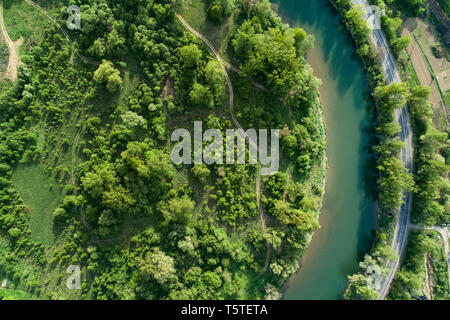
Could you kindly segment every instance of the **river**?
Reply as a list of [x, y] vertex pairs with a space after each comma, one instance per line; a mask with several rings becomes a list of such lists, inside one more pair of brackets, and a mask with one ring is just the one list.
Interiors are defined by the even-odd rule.
[[315, 75], [322, 79], [321, 100], [324, 106], [327, 137], [327, 154], [329, 165], [327, 176], [327, 183], [322, 212], [320, 218], [321, 229], [315, 233], [311, 244], [303, 258], [299, 272], [289, 281], [284, 295], [284, 299], [340, 299], [347, 283], [347, 276], [358, 270], [358, 263], [369, 249], [373, 240], [373, 232], [376, 226], [376, 204], [373, 196], [375, 183], [373, 160], [371, 148], [370, 92], [360, 60], [356, 57], [352, 39], [341, 23], [338, 15], [327, 0], [273, 0], [279, 13], [285, 22], [294, 27], [299, 26], [315, 36], [315, 48], [308, 53], [307, 59], [314, 69]]

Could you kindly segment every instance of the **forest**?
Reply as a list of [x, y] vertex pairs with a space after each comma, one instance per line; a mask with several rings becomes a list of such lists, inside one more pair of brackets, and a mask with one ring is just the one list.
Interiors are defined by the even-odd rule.
[[[282, 151], [280, 172], [261, 178], [259, 165], [173, 165], [170, 156], [170, 134], [177, 128], [193, 128], [193, 121], [202, 120], [204, 128], [233, 129], [232, 112], [227, 104], [230, 93], [220, 63], [209, 49], [180, 23], [174, 14], [186, 11], [184, 1], [144, 0], [74, 0], [69, 4], [78, 5], [82, 13], [81, 29], [68, 31], [74, 46], [53, 23], [43, 28], [41, 41], [31, 41], [21, 57], [18, 82], [3, 82], [0, 99], [0, 276], [9, 279], [14, 287], [38, 299], [279, 299], [281, 288], [295, 271], [315, 231], [319, 228], [318, 219], [325, 183], [325, 133], [318, 89], [320, 84], [304, 57], [314, 40], [301, 28], [289, 28], [272, 10], [269, 1], [205, 1], [207, 19], [219, 28], [225, 19], [233, 19], [233, 27], [224, 42], [230, 61], [243, 72], [231, 75], [237, 119], [244, 128], [279, 128]], [[35, 1], [64, 25], [68, 16], [62, 1]], [[81, 269], [81, 290], [70, 290], [65, 287], [66, 267], [77, 264]], [[36, 220], [35, 192], [30, 185], [42, 190], [46, 204], [40, 213], [49, 223]], [[46, 177], [44, 182], [23, 181], [24, 172], [37, 172]], [[10, 0], [9, 6], [29, 5], [21, 0]], [[262, 84], [268, 91], [254, 87], [249, 79]]]
[[[393, 300], [407, 300], [416, 299], [423, 296], [423, 291], [428, 292], [428, 299], [446, 299], [448, 294], [449, 289], [446, 260], [444, 251], [438, 234], [434, 231], [428, 232], [412, 232], [409, 238], [409, 242], [404, 261], [394, 280], [389, 296]], [[424, 290], [426, 286], [430, 287]]]

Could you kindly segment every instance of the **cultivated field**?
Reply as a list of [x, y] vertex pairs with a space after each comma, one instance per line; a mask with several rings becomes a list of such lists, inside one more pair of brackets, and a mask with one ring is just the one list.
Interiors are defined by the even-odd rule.
[[440, 58], [436, 57], [432, 51], [432, 47], [438, 45], [439, 41], [437, 37], [435, 27], [418, 18], [411, 18], [405, 21], [402, 34], [410, 36], [412, 40], [411, 44], [407, 49], [408, 55], [417, 75], [420, 84], [431, 87], [432, 91], [430, 99], [433, 110], [433, 121], [436, 127], [443, 128], [443, 123], [448, 123], [449, 114], [445, 99], [446, 91], [450, 90], [450, 63], [444, 53]]

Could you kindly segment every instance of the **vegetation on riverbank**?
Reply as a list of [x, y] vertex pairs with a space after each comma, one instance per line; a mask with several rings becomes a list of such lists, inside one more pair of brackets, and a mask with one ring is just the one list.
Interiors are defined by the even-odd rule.
[[[449, 202], [450, 185], [447, 178], [449, 169], [448, 148], [449, 150], [448, 126], [444, 126], [444, 131], [440, 131], [438, 127], [433, 125], [433, 110], [429, 101], [431, 88], [409, 81], [411, 93], [408, 98], [408, 108], [411, 118], [414, 136], [415, 168], [414, 177], [416, 188], [413, 198], [413, 209], [411, 219], [413, 223], [432, 226], [450, 223]], [[393, 299], [419, 299], [423, 297], [429, 300], [436, 299], [448, 299], [448, 287], [447, 260], [442, 243], [436, 238], [440, 237], [436, 232], [428, 232], [418, 233], [413, 232], [409, 235], [407, 249], [401, 268], [395, 276], [388, 298]], [[418, 3], [415, 10], [406, 11], [395, 5], [386, 5], [380, 0], [374, 2], [383, 8], [388, 9], [385, 21], [390, 20], [389, 16], [397, 15], [424, 15], [425, 7]], [[426, 61], [431, 77], [445, 102], [439, 83], [419, 42], [415, 39]], [[402, 23], [401, 18], [395, 17], [398, 22], [395, 30], [398, 36], [398, 28]], [[400, 70], [403, 74], [407, 72], [401, 66]], [[406, 65], [403, 61], [400, 66]]]
[[448, 153], [445, 160], [440, 153], [448, 152], [449, 145], [447, 133], [436, 130], [432, 127], [431, 111], [428, 100], [430, 92], [430, 88], [420, 86], [413, 89], [408, 101], [408, 106], [412, 119], [414, 133], [415, 151], [415, 179], [417, 188], [414, 194], [412, 218], [412, 222], [418, 224], [425, 224], [430, 226], [450, 223], [450, 217], [448, 213], [448, 205], [450, 190], [450, 186], [449, 181], [445, 177], [449, 169]]
[[441, 238], [438, 232], [432, 231], [415, 231], [410, 233], [408, 240], [408, 244], [402, 264], [393, 282], [388, 298], [394, 300], [405, 300], [420, 299], [424, 297], [428, 300], [433, 300], [448, 299], [449, 287], [446, 257]]
[[[443, 179], [443, 175], [448, 172], [448, 166], [438, 156], [436, 152], [445, 148], [448, 140], [446, 133], [441, 133], [433, 129], [431, 125], [431, 110], [427, 101], [430, 93], [429, 88], [418, 86], [411, 86], [414, 82], [396, 84], [384, 87], [380, 83], [374, 88], [370, 77], [372, 69], [371, 60], [367, 58], [369, 52], [376, 53], [368, 37], [369, 31], [365, 20], [356, 7], [349, 8], [350, 1], [338, 0], [336, 6], [344, 18], [344, 22], [353, 35], [360, 55], [365, 64], [374, 93], [375, 102], [378, 118], [377, 131], [380, 143], [374, 148], [378, 155], [380, 211], [376, 240], [372, 253], [366, 256], [361, 264], [361, 272], [349, 277], [349, 285], [344, 295], [348, 299], [374, 299], [378, 297], [378, 293], [371, 288], [370, 281], [374, 280], [368, 267], [379, 266], [379, 274], [383, 275], [388, 271], [385, 263], [395, 257], [389, 258], [389, 253], [380, 260], [378, 250], [380, 245], [385, 246], [386, 252], [390, 251], [391, 238], [396, 219], [396, 213], [401, 204], [399, 194], [408, 191], [414, 191], [413, 219], [424, 221], [425, 215], [428, 223], [444, 222], [449, 217], [445, 215], [445, 207], [448, 195], [448, 182]], [[393, 117], [393, 110], [404, 106], [407, 101], [413, 124], [415, 148], [415, 188], [411, 173], [406, 171], [398, 157], [399, 151], [403, 147], [398, 138], [399, 126]], [[390, 45], [397, 57], [409, 44], [410, 40], [406, 37], [399, 37], [398, 30], [402, 22], [401, 18], [385, 15], [382, 20], [382, 25]], [[374, 1], [382, 10], [386, 7], [381, 1]], [[408, 3], [408, 9], [417, 9], [416, 4]], [[387, 167], [383, 163], [389, 163], [393, 166]], [[392, 181], [396, 181], [396, 186], [390, 185]], [[379, 66], [379, 61], [374, 63]]]
[[[413, 202], [412, 222], [418, 224], [425, 224], [430, 226], [450, 223], [450, 217], [448, 208], [450, 185], [446, 176], [449, 170], [449, 154], [450, 142], [448, 138], [448, 132], [442, 132], [433, 127], [432, 117], [433, 113], [429, 100], [431, 89], [409, 81], [410, 93], [408, 100], [408, 108], [411, 118], [414, 136], [415, 168], [414, 177], [417, 186], [414, 193]], [[403, 21], [398, 15], [400, 10], [397, 4], [387, 6], [382, 0], [373, 1], [382, 9], [389, 9], [383, 19], [383, 28], [389, 35], [388, 40], [392, 47], [398, 36], [400, 27]], [[414, 15], [424, 15], [424, 9], [423, 3], [411, 4], [407, 7], [413, 9], [405, 12]], [[400, 71], [404, 74], [406, 71], [401, 66]], [[436, 78], [433, 73], [434, 80], [437, 84]], [[389, 21], [397, 20], [394, 24]], [[397, 15], [396, 19], [391, 17]]]
[[413, 190], [414, 182], [411, 174], [403, 165], [399, 158], [400, 149], [404, 147], [398, 135], [401, 129], [394, 116], [394, 110], [404, 107], [408, 94], [408, 90], [406, 84], [394, 84], [386, 85], [382, 67], [376, 50], [373, 46], [370, 39], [370, 31], [361, 9], [352, 5], [350, 0], [337, 0], [333, 2], [340, 13], [347, 28], [353, 36], [358, 54], [362, 60], [367, 74], [370, 87], [373, 91], [374, 101], [377, 117], [376, 130], [378, 137], [378, 143], [374, 146], [374, 150], [377, 155], [379, 206], [378, 224], [375, 242], [371, 251], [360, 264], [360, 271], [349, 277], [349, 284], [344, 294], [345, 299], [374, 299], [378, 297], [378, 293], [369, 285], [371, 281], [375, 281], [371, 274], [373, 270], [369, 269], [377, 265], [379, 274], [386, 274], [389, 270], [386, 265], [387, 261], [396, 258], [390, 247], [393, 232], [399, 207], [403, 202], [404, 192]]
[[[325, 176], [325, 135], [318, 91], [319, 82], [303, 56], [313, 41], [301, 28], [291, 29], [274, 14], [268, 1], [235, 1], [232, 8], [220, 8], [221, 2], [205, 1], [204, 8], [217, 25], [225, 21], [230, 9], [239, 19], [225, 45], [245, 76], [231, 75], [235, 91], [237, 118], [244, 128], [281, 129], [281, 171], [262, 180], [260, 209], [257, 199], [258, 169], [256, 165], [173, 165], [170, 158], [170, 133], [177, 128], [192, 128], [193, 120], [202, 120], [204, 129], [215, 128], [223, 130], [233, 127], [224, 77], [220, 65], [206, 46], [179, 23], [171, 6], [162, 0], [118, 4], [112, 0], [95, 1], [81, 1], [83, 20], [80, 32], [71, 32], [81, 53], [100, 64], [85, 64], [53, 26], [42, 31], [43, 39], [23, 54], [18, 81], [0, 94], [0, 265], [0, 276], [10, 279], [13, 286], [41, 298], [126, 299], [213, 299], [280, 298], [279, 289], [294, 272], [317, 227]], [[30, 222], [38, 209], [44, 217], [48, 214], [34, 204], [36, 200], [23, 179], [23, 171], [26, 166], [41, 167], [48, 180], [41, 186], [44, 197], [56, 192], [62, 199], [53, 211], [53, 222], [54, 244], [35, 240]], [[65, 287], [66, 269], [70, 265], [80, 265], [82, 290], [70, 290]], [[60, 6], [51, 11], [63, 26], [67, 17]], [[268, 88], [270, 93], [256, 88], [244, 77], [249, 76]], [[174, 5], [183, 6], [183, 1], [175, 1]], [[51, 208], [48, 200], [45, 209]]]

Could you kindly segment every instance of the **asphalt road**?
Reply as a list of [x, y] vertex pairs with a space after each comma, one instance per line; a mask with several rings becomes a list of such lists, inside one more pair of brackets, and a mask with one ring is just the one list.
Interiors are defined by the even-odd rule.
[[[408, 229], [412, 207], [412, 194], [409, 192], [405, 194], [405, 200], [399, 211], [392, 244], [392, 248], [397, 254], [399, 258], [395, 261], [389, 261], [387, 265], [390, 269], [389, 273], [381, 279], [380, 293], [379, 299], [384, 299], [388, 293], [393, 279], [399, 267], [400, 261], [406, 246], [408, 233]], [[394, 82], [401, 82], [398, 70], [393, 56], [382, 30], [378, 29], [372, 31], [371, 38], [372, 42], [378, 50], [382, 63], [388, 85]], [[406, 168], [413, 173], [413, 159], [412, 130], [409, 116], [406, 105], [403, 108], [395, 111], [395, 116], [401, 127], [400, 138], [405, 144], [405, 148], [401, 150], [400, 157]], [[370, 6], [366, 0], [352, 0], [353, 4], [362, 7], [366, 14], [367, 19], [374, 13], [370, 11]]]

